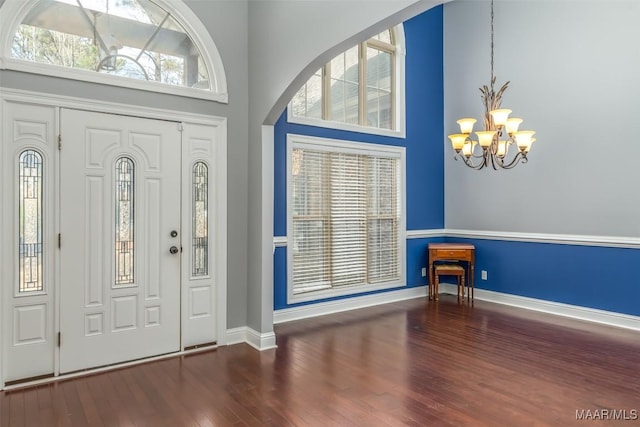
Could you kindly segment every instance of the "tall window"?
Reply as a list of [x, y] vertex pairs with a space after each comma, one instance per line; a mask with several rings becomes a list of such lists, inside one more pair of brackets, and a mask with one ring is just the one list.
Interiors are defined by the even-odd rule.
[[134, 224], [135, 203], [134, 194], [134, 164], [132, 159], [125, 157], [121, 157], [116, 161], [115, 168], [115, 256], [115, 272], [116, 276], [115, 281], [115, 285], [129, 285], [134, 283]]
[[43, 160], [41, 154], [31, 149], [22, 152], [19, 157], [19, 178], [18, 182], [19, 212], [19, 293], [44, 291], [43, 274]]
[[314, 74], [300, 89], [293, 98], [289, 107], [292, 121], [321, 120], [338, 123], [392, 131], [397, 131], [399, 126], [399, 90], [398, 79], [404, 79], [397, 68], [398, 44], [396, 33], [402, 29], [394, 28], [383, 32], [368, 40], [338, 55]]
[[198, 162], [193, 166], [192, 179], [192, 241], [192, 276], [206, 276], [208, 273], [208, 177], [208, 169], [206, 164], [202, 162]]
[[403, 186], [404, 152], [402, 148], [321, 139], [289, 135], [289, 239], [289, 301], [293, 302], [401, 285], [404, 277], [404, 225]]

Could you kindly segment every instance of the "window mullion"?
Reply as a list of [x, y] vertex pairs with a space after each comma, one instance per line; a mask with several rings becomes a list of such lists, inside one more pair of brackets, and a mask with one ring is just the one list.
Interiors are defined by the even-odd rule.
[[367, 73], [366, 67], [367, 65], [366, 55], [367, 49], [367, 42], [364, 42], [359, 45], [359, 125], [366, 125], [367, 93], [367, 79], [366, 81]]
[[331, 62], [329, 62], [323, 66], [322, 71], [322, 116], [324, 120], [331, 120], [330, 110], [331, 100]]
[[396, 75], [398, 66], [397, 57], [395, 50], [391, 54], [391, 86], [390, 106], [391, 110], [390, 114], [391, 124], [391, 129], [395, 129], [398, 127], [396, 120], [397, 109], [396, 108], [397, 104], [397, 100], [398, 90], [396, 86]]
[[369, 39], [366, 43], [372, 47], [389, 52], [395, 52], [396, 48], [394, 45], [374, 39]]

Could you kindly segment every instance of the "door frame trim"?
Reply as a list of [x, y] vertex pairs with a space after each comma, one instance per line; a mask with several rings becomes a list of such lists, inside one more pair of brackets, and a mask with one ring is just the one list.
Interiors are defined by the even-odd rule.
[[[215, 129], [217, 143], [215, 161], [215, 175], [210, 178], [215, 184], [216, 223], [211, 225], [216, 228], [215, 254], [216, 312], [216, 332], [218, 345], [225, 345], [227, 332], [227, 143], [227, 118], [167, 109], [163, 109], [59, 95], [4, 88], [0, 87], [0, 123], [4, 123], [6, 102], [28, 103], [56, 108], [56, 114], [59, 118], [59, 108], [78, 109], [101, 113], [106, 113], [210, 126]], [[55, 272], [56, 282], [54, 288], [55, 330], [59, 331], [59, 312], [60, 308], [59, 293], [59, 271]], [[0, 328], [0, 390], [4, 389], [4, 347], [6, 338]], [[54, 355], [55, 376], [59, 376], [59, 350], [57, 346]], [[4, 307], [3, 292], [0, 292], [0, 319], [2, 318]], [[181, 309], [181, 333], [186, 324], [184, 317], [186, 313]], [[4, 230], [0, 226], [0, 241], [4, 241]], [[0, 173], [0, 189], [9, 184], [4, 183]], [[59, 260], [56, 255], [56, 270], [59, 270]], [[179, 348], [183, 349], [182, 337]], [[2, 214], [0, 210], [0, 225], [2, 222]], [[57, 199], [55, 207], [59, 209]], [[181, 289], [185, 286], [181, 282]], [[55, 227], [59, 229], [57, 222]]]

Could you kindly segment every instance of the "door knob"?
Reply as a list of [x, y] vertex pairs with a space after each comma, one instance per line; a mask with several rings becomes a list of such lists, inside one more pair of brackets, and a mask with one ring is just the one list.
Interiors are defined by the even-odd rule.
[[172, 254], [176, 254], [180, 251], [179, 250], [176, 246], [172, 246], [169, 250], [170, 253]]

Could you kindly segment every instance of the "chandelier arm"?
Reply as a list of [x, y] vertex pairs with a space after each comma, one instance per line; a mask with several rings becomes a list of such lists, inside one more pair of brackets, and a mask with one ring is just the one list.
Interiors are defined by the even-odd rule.
[[483, 161], [476, 165], [475, 165], [471, 162], [469, 162], [465, 161], [465, 165], [475, 170], [479, 170], [483, 169], [486, 165], [486, 160], [483, 160]]
[[501, 159], [495, 155], [491, 155], [491, 165], [494, 170], [498, 170], [502, 168], [501, 161]]
[[[462, 160], [465, 165], [466, 166], [470, 168], [475, 170], [479, 170], [486, 166], [486, 160], [483, 156], [483, 160], [479, 163], [475, 165], [471, 158], [467, 158], [466, 156], [460, 156], [458, 153], [454, 158], [456, 161], [460, 159]], [[481, 156], [475, 156], [474, 157], [478, 158]]]
[[526, 163], [528, 160], [526, 156], [527, 155], [520, 151], [518, 151], [512, 160], [507, 164], [502, 166], [503, 169], [510, 169], [514, 167], [521, 161], [523, 162], [521, 163]]

